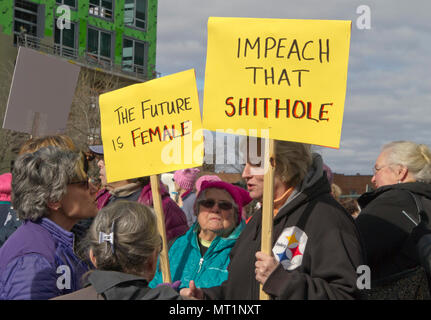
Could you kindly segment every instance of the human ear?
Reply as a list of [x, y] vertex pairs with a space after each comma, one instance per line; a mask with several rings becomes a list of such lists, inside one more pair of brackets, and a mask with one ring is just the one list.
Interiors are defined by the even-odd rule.
[[97, 268], [97, 262], [92, 249], [90, 249], [89, 252], [90, 261], [91, 261], [95, 268]]
[[54, 211], [58, 211], [61, 207], [61, 202], [57, 201], [59, 202], [48, 202], [47, 204], [48, 208]]

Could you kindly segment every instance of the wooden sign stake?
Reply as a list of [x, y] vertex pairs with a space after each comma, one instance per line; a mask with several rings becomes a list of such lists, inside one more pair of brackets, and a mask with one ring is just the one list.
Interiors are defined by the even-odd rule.
[[153, 206], [157, 216], [157, 223], [159, 232], [162, 238], [162, 250], [160, 254], [160, 266], [164, 283], [172, 283], [171, 277], [168, 253], [168, 249], [165, 225], [165, 221], [160, 192], [159, 187], [159, 180], [158, 175], [151, 175], [150, 179], [153, 201]]
[[[265, 168], [263, 197], [262, 220], [261, 249], [261, 251], [269, 255], [273, 254], [272, 253], [272, 240], [273, 218], [273, 208], [274, 200], [273, 196], [274, 192], [274, 183], [275, 161], [275, 148], [273, 139], [265, 139], [265, 160], [264, 164]], [[263, 291], [263, 287], [264, 286], [260, 285], [260, 300], [269, 300], [270, 298], [268, 294]]]

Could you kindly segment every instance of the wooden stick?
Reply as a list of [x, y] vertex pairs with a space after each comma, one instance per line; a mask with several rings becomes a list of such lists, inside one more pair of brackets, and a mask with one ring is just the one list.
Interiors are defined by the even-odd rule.
[[[265, 142], [265, 164], [264, 186], [263, 197], [262, 220], [261, 249], [261, 251], [269, 255], [273, 254], [272, 253], [272, 243], [273, 215], [273, 205], [274, 183], [275, 161], [275, 148], [273, 139], [266, 139]], [[268, 294], [263, 291], [263, 287], [264, 286], [260, 285], [260, 300], [269, 300], [270, 298]]]
[[164, 211], [163, 210], [161, 197], [159, 187], [159, 180], [158, 175], [151, 175], [150, 179], [153, 201], [153, 206], [157, 216], [157, 220], [158, 228], [160, 234], [162, 238], [162, 250], [159, 257], [161, 271], [162, 273], [163, 282], [168, 283], [172, 282], [171, 278], [169, 260], [168, 253], [168, 249], [165, 225]]

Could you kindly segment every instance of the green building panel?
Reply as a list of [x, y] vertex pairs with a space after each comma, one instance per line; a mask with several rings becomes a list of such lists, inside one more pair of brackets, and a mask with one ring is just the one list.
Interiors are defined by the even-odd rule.
[[[114, 46], [111, 50], [113, 51], [113, 62], [117, 65], [121, 65], [123, 52], [123, 41], [124, 37], [143, 42], [147, 45], [147, 65], [146, 75], [151, 78], [155, 72], [156, 56], [157, 16], [157, 12], [158, 0], [137, 0], [140, 1], [146, 1], [147, 5], [146, 26], [146, 30], [125, 26], [124, 21], [124, 14], [125, 0], [115, 0], [114, 5], [113, 20], [110, 20], [89, 14], [89, 0], [76, 0], [77, 4], [77, 8], [71, 8], [70, 15], [71, 22], [77, 23], [78, 29], [77, 47], [79, 56], [84, 56], [87, 49], [87, 31], [89, 26], [108, 31], [112, 34]], [[54, 34], [54, 17], [64, 16], [62, 12], [57, 13], [57, 9], [60, 4], [56, 3], [56, 0], [28, 0], [26, 1], [45, 6], [44, 37], [53, 38]], [[0, 31], [8, 35], [13, 35], [14, 0], [4, 0], [0, 2]]]

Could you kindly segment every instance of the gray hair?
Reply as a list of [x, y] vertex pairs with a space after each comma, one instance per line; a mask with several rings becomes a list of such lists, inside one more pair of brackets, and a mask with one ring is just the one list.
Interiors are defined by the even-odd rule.
[[85, 158], [82, 154], [68, 150], [63, 150], [57, 147], [49, 146], [40, 149], [33, 153], [27, 153], [20, 156], [15, 160], [12, 176], [12, 203], [14, 208], [17, 212], [20, 219], [36, 221], [38, 219], [49, 215], [48, 203], [59, 202], [66, 193], [68, 184], [75, 181], [81, 181], [87, 179], [84, 162]]
[[302, 143], [276, 140], [275, 143], [275, 156], [276, 160], [275, 175], [279, 176], [284, 183], [291, 186], [296, 186], [303, 180], [312, 164], [312, 158], [311, 145]]
[[[295, 186], [301, 182], [305, 177], [312, 163], [312, 156], [311, 145], [302, 143], [278, 140], [274, 140], [275, 144], [276, 162], [275, 173], [286, 185]], [[242, 156], [246, 155], [250, 159], [252, 164], [258, 164], [262, 167], [264, 166], [265, 144], [265, 140], [258, 137], [249, 137], [240, 140], [240, 148]]]
[[[133, 201], [119, 200], [103, 208], [96, 216], [90, 228], [84, 241], [87, 252], [91, 249], [96, 260], [97, 264], [97, 269], [123, 272], [131, 274], [142, 275], [144, 271], [145, 263], [147, 260], [161, 244], [161, 238], [157, 228], [157, 222], [156, 217], [152, 209], [140, 203]], [[106, 241], [99, 243], [99, 236], [100, 232], [107, 234], [113, 232], [113, 236], [114, 240], [113, 244]]]
[[407, 167], [409, 171], [416, 180], [428, 183], [431, 183], [431, 150], [424, 144], [419, 144], [409, 141], [395, 141], [387, 144], [382, 147], [382, 152], [387, 152], [388, 162], [391, 164], [398, 164]]

